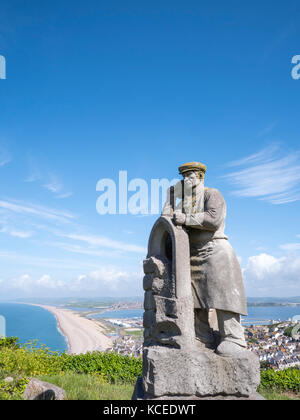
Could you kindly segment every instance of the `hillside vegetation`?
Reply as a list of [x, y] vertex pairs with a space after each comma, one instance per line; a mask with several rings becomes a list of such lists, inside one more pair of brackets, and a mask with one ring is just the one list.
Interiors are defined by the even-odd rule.
[[[67, 394], [67, 399], [80, 400], [102, 399], [107, 400], [130, 399], [132, 394], [135, 382], [138, 376], [142, 374], [142, 360], [131, 357], [118, 355], [114, 353], [107, 353], [95, 352], [82, 355], [70, 355], [63, 353], [52, 352], [44, 346], [38, 348], [35, 341], [22, 346], [19, 344], [17, 338], [0, 339], [0, 399], [22, 399], [22, 395], [30, 377], [35, 377], [57, 385], [65, 389]], [[283, 371], [262, 370], [259, 392], [268, 399], [300, 399], [300, 369], [287, 369]], [[13, 382], [4, 382], [4, 378], [9, 376], [13, 378]]]
[[[93, 399], [99, 391], [99, 399], [130, 399], [136, 379], [142, 373], [142, 360], [126, 356], [120, 356], [114, 353], [106, 353], [96, 352], [78, 355], [70, 355], [63, 353], [52, 352], [45, 346], [38, 348], [35, 341], [22, 346], [18, 342], [18, 338], [12, 338], [0, 339], [0, 399], [20, 399], [28, 382], [30, 377], [36, 377], [58, 385], [65, 389], [69, 399]], [[3, 380], [7, 376], [14, 377], [14, 382], [6, 384]], [[86, 394], [92, 398], [82, 398]]]

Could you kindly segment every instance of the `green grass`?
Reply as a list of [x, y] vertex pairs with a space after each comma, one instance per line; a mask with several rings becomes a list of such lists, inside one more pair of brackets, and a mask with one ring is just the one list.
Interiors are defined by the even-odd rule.
[[300, 400], [300, 394], [283, 392], [269, 391], [260, 391], [260, 394], [267, 400]]
[[124, 330], [124, 334], [127, 335], [129, 335], [137, 337], [143, 337], [143, 330], [136, 330], [132, 331], [128, 330]]
[[66, 390], [67, 400], [130, 400], [133, 392], [134, 386], [129, 384], [112, 384], [103, 382], [102, 380], [94, 376], [86, 374], [77, 374], [67, 373], [62, 375], [46, 376], [40, 376], [38, 379], [54, 384]]

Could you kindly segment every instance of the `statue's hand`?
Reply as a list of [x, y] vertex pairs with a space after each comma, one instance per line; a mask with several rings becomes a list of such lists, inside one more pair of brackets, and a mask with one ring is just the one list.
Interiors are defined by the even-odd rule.
[[186, 215], [183, 213], [179, 211], [175, 211], [174, 214], [174, 220], [177, 225], [183, 225], [185, 223], [186, 219]]

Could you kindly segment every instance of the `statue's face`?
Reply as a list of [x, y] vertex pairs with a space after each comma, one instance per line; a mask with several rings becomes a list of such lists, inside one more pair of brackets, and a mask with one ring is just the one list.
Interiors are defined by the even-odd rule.
[[201, 180], [200, 180], [198, 175], [197, 172], [193, 171], [188, 171], [183, 174], [184, 179], [184, 183], [190, 186], [195, 187], [200, 184]]

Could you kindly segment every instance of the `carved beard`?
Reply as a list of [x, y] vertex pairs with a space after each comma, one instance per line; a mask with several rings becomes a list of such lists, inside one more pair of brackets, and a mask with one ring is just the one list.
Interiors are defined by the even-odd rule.
[[204, 182], [202, 179], [199, 184], [197, 186], [193, 187], [191, 183], [187, 182], [184, 182], [184, 193], [183, 208], [183, 212], [186, 214], [191, 214], [200, 213], [204, 211], [204, 193], [205, 189], [204, 186]]

